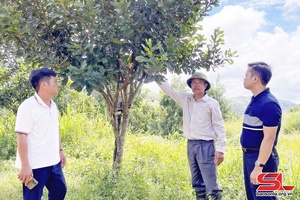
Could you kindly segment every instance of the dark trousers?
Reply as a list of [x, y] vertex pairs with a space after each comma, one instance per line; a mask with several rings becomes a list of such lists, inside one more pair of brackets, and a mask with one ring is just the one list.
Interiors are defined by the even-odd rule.
[[[243, 161], [244, 177], [244, 181], [247, 199], [250, 200], [273, 200], [277, 199], [276, 197], [272, 196], [256, 196], [256, 190], [258, 187], [258, 185], [253, 185], [250, 181], [250, 175], [254, 168], [254, 164], [258, 157], [259, 152], [252, 152], [250, 153], [244, 153], [243, 156]], [[267, 165], [263, 168], [263, 172], [277, 172], [279, 163], [279, 158], [276, 149], [273, 149], [272, 153], [266, 164]]]
[[23, 199], [26, 200], [40, 200], [42, 196], [44, 187], [45, 185], [48, 190], [48, 199], [51, 200], [63, 200], [65, 197], [67, 189], [65, 180], [62, 169], [60, 163], [56, 164], [57, 165], [37, 169], [33, 169], [33, 174], [34, 178], [38, 181], [38, 183], [32, 190], [28, 189], [23, 183]]
[[211, 194], [215, 195], [221, 193], [222, 190], [219, 187], [217, 181], [217, 167], [214, 161], [215, 150], [214, 141], [212, 140], [208, 141], [202, 140], [189, 140], [187, 146], [187, 151], [188, 159], [190, 167], [192, 179], [192, 187], [197, 191], [206, 191], [207, 194]]

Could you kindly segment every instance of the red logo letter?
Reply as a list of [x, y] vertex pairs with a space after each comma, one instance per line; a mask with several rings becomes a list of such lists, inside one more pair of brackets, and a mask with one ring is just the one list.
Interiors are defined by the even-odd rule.
[[261, 184], [257, 189], [257, 191], [282, 191], [287, 190], [292, 191], [294, 188], [294, 186], [282, 186], [282, 173], [262, 173], [258, 175], [257, 179], [260, 184]]

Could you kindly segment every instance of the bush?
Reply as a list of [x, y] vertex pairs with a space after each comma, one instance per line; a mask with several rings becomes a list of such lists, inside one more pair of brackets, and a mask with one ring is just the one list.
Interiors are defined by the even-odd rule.
[[288, 112], [283, 114], [283, 132], [287, 134], [298, 133], [300, 133], [300, 105], [298, 105], [298, 107], [292, 109]]
[[73, 149], [69, 153], [72, 157], [81, 158], [87, 157], [95, 153], [95, 147], [90, 145], [91, 142], [98, 141], [109, 136], [112, 136], [113, 134], [112, 128], [108, 121], [104, 118], [100, 112], [94, 111], [94, 113], [85, 112], [81, 113], [74, 109], [69, 105], [65, 113], [59, 118], [60, 124], [60, 131], [61, 139], [64, 144], [64, 149], [68, 150]]
[[13, 112], [6, 109], [2, 109], [0, 112], [1, 116], [0, 121], [0, 159], [8, 160], [9, 159], [15, 156], [16, 152], [16, 148], [17, 144], [16, 143], [16, 135], [14, 132], [15, 120], [15, 116]]

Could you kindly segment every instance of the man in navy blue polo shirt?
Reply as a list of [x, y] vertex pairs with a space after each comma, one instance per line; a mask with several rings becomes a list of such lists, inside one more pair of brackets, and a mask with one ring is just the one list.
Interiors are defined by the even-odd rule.
[[256, 190], [258, 186], [257, 176], [263, 172], [277, 172], [279, 161], [278, 154], [275, 148], [277, 142], [281, 124], [281, 120], [282, 110], [276, 98], [271, 94], [270, 89], [266, 87], [272, 76], [272, 74], [270, 66], [263, 62], [249, 63], [244, 80], [244, 87], [253, 93], [253, 97], [244, 114], [243, 127], [240, 140], [243, 151], [244, 179], [247, 198], [249, 200], [264, 199], [277, 199], [273, 196], [256, 196]]

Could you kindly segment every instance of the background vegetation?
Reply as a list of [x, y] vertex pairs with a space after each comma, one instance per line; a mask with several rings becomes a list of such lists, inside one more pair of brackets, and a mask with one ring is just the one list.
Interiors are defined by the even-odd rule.
[[[89, 96], [69, 90], [66, 94], [66, 102], [60, 118], [60, 129], [63, 143], [68, 162], [64, 170], [68, 186], [67, 200], [117, 200], [121, 199], [136, 200], [171, 200], [179, 199], [186, 200], [195, 199], [190, 183], [190, 174], [186, 156], [186, 141], [178, 129], [166, 134], [168, 123], [172, 124], [172, 115], [167, 116], [168, 105], [156, 100], [150, 91], [143, 92], [139, 95], [134, 116], [131, 122], [130, 129], [125, 145], [124, 161], [120, 175], [116, 178], [111, 171], [114, 139], [112, 129], [101, 108], [101, 102], [96, 95]], [[279, 199], [291, 199], [295, 200], [300, 198], [299, 186], [300, 164], [300, 155], [299, 150], [300, 136], [299, 125], [300, 107], [296, 107], [283, 115], [283, 127], [279, 140], [278, 149], [281, 161], [279, 171], [283, 173], [283, 184], [296, 186], [292, 197], [284, 197]], [[241, 117], [234, 115], [226, 119], [226, 124], [228, 144], [226, 148], [225, 161], [219, 168], [219, 181], [224, 193], [224, 199], [233, 200], [245, 199], [242, 172], [242, 154], [240, 150], [239, 139], [241, 128]], [[17, 178], [18, 171], [14, 166], [16, 146], [14, 130], [15, 116], [12, 110], [2, 109], [0, 121], [0, 177], [0, 200], [21, 200], [21, 185]], [[47, 199], [47, 193], [45, 189], [43, 199]], [[162, 126], [165, 121], [166, 127]], [[143, 126], [148, 128], [142, 130]], [[141, 119], [140, 124], [137, 119]]]

